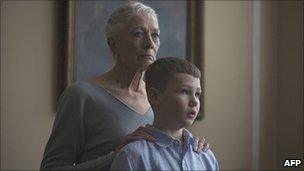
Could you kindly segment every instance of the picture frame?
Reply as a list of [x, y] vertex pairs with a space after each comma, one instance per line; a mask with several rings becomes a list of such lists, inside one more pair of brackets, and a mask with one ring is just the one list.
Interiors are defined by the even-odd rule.
[[[106, 21], [111, 13], [117, 8], [128, 1], [78, 1], [70, 0], [66, 2], [66, 29], [65, 45], [64, 74], [63, 78], [62, 91], [76, 81], [83, 81], [89, 78], [102, 74], [112, 66], [113, 62], [103, 33]], [[157, 57], [170, 56], [185, 58], [196, 65], [202, 72], [201, 86], [204, 91], [204, 85], [203, 34], [203, 1], [150, 1], [146, 0], [141, 2], [152, 7], [157, 12], [161, 32], [160, 37], [161, 45]], [[204, 116], [204, 95], [202, 92], [201, 101], [201, 109], [196, 120], [201, 120]]]

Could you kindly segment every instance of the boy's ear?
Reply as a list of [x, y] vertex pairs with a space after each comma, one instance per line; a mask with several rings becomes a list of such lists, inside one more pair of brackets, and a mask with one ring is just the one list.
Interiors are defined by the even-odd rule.
[[159, 98], [160, 94], [160, 91], [158, 89], [151, 87], [153, 88], [149, 88], [147, 91], [148, 100], [152, 107], [153, 106], [158, 105], [160, 101], [160, 96]]

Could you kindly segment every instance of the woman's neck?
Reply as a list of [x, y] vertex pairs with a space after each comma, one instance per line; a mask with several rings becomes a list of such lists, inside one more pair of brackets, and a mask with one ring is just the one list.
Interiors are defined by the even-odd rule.
[[105, 74], [104, 75], [104, 81], [105, 79], [107, 83], [114, 87], [121, 89], [127, 89], [130, 91], [141, 92], [145, 92], [145, 82], [143, 81], [144, 71], [136, 70], [132, 70], [128, 68], [125, 68], [122, 66], [115, 65], [112, 69]]

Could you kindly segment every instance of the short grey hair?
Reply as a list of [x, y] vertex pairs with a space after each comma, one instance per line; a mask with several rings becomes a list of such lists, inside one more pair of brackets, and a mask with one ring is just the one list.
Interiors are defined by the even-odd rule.
[[127, 4], [115, 10], [111, 15], [108, 20], [106, 24], [105, 30], [105, 34], [106, 38], [113, 38], [118, 35], [118, 34], [120, 30], [124, 25], [126, 20], [131, 18], [132, 17], [139, 14], [146, 14], [155, 17], [157, 20], [157, 15], [155, 11], [150, 7], [139, 2], [133, 1], [129, 1]]

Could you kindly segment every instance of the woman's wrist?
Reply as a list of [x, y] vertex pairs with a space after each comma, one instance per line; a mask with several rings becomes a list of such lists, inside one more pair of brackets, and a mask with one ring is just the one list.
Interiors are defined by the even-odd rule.
[[113, 151], [111, 152], [110, 152], [109, 156], [110, 154], [110, 161], [112, 162], [115, 157], [114, 151]]

